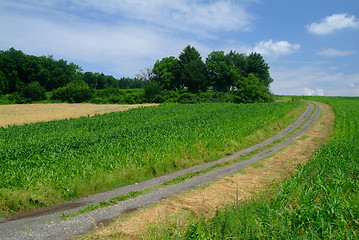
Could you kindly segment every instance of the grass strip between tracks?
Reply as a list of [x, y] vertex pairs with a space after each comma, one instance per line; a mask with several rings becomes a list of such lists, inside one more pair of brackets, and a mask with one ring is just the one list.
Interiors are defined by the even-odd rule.
[[[298, 132], [306, 123], [310, 121], [317, 108], [317, 107], [314, 103], [314, 108], [306, 120], [295, 129], [288, 134], [272, 143], [265, 146], [243, 155], [237, 158], [222, 162], [219, 163], [198, 171], [185, 174], [164, 182], [157, 186], [143, 190], [137, 191], [131, 191], [125, 194], [118, 196], [107, 201], [102, 201], [97, 204], [91, 204], [74, 212], [68, 213], [63, 213], [61, 219], [64, 220], [75, 216], [79, 214], [85, 213], [121, 202], [155, 190], [165, 186], [174, 185], [181, 182], [186, 180], [209, 172], [215, 169], [230, 165], [236, 163], [249, 159], [260, 152], [262, 152], [284, 141], [292, 136]], [[302, 112], [301, 111], [300, 106], [298, 111]]]

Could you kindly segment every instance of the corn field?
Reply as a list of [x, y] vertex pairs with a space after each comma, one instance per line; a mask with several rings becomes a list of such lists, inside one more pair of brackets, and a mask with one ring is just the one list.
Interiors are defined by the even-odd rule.
[[223, 103], [185, 105], [174, 104], [135, 109], [90, 117], [85, 117], [9, 127], [0, 129], [0, 211], [6, 214], [43, 206], [122, 186], [215, 159], [245, 147], [250, 143], [244, 139], [258, 130], [280, 120], [300, 103], [282, 102], [280, 103], [256, 104], [247, 105]]

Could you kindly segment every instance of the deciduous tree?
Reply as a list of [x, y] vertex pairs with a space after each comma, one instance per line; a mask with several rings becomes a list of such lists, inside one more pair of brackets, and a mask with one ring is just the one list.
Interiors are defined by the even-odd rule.
[[239, 80], [238, 89], [235, 94], [235, 102], [242, 103], [266, 102], [268, 102], [272, 101], [272, 95], [267, 87], [252, 73], [251, 73], [247, 76], [249, 77], [243, 78], [240, 82]]
[[239, 75], [239, 69], [236, 68], [232, 59], [230, 55], [225, 55], [224, 51], [214, 51], [209, 54], [206, 60], [206, 65], [209, 81], [211, 86], [216, 90], [221, 92], [225, 92], [229, 91], [236, 81], [238, 81]]
[[164, 90], [173, 90], [177, 88], [181, 88], [181, 85], [178, 80], [178, 68], [179, 60], [172, 56], [170, 57], [166, 57], [164, 58], [160, 61], [156, 61], [152, 70], [153, 72], [153, 80], [159, 83], [160, 87]]
[[269, 88], [269, 86], [273, 81], [273, 80], [270, 76], [268, 63], [266, 63], [263, 57], [258, 53], [251, 53], [246, 59], [245, 65], [244, 68], [244, 77], [248, 77], [251, 73], [255, 75], [259, 80], [259, 81], [263, 83], [265, 87]]
[[206, 75], [206, 68], [204, 64], [198, 51], [193, 47], [188, 45], [182, 52], [179, 56], [179, 74], [178, 78], [179, 80], [179, 84], [183, 85], [183, 86], [187, 87], [190, 92], [195, 93], [199, 91], [206, 91], [208, 87], [208, 83]]

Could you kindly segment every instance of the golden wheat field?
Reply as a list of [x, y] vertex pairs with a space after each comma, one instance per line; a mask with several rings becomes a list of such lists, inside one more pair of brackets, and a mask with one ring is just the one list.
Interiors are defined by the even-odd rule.
[[53, 104], [26, 104], [4, 105], [0, 105], [0, 127], [5, 127], [15, 125], [21, 125], [21, 124], [38, 122], [56, 120], [68, 118], [75, 118], [83, 116], [92, 116], [96, 114], [102, 114], [117, 111], [122, 111], [134, 108], [147, 106], [151, 106], [154, 104], [145, 104], [123, 105], [115, 105], [109, 104], [99, 105], [86, 103], [82, 104], [55, 103]]

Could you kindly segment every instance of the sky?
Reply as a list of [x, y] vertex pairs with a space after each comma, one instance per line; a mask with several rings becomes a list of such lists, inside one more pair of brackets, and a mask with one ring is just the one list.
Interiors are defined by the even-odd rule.
[[157, 60], [171, 56], [177, 57], [188, 44], [195, 47], [200, 53], [204, 61], [211, 51], [234, 51], [247, 54], [254, 52], [260, 53], [268, 64], [273, 82], [269, 88], [274, 94], [289, 95], [359, 96], [359, 0], [353, 0], [133, 0], [0, 0], [0, 50], [5, 51], [12, 47], [29, 55], [42, 56], [52, 56], [56, 59], [63, 59], [78, 65], [85, 71], [98, 72], [118, 78], [134, 76], [147, 68], [151, 68]]

